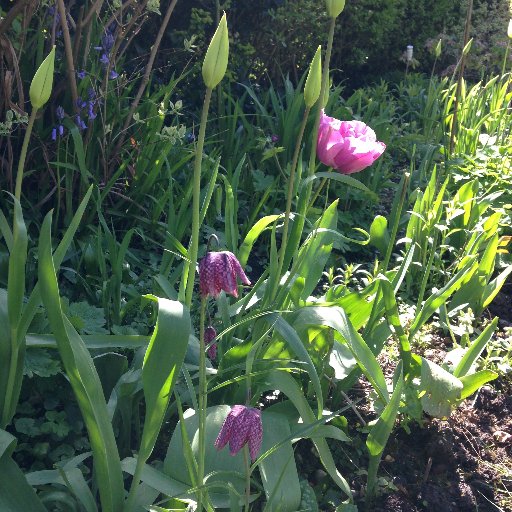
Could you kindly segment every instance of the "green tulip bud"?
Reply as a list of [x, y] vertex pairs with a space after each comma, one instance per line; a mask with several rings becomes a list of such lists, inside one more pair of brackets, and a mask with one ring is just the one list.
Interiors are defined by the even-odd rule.
[[337, 18], [342, 11], [344, 10], [345, 4], [345, 0], [326, 0], [326, 7], [329, 17], [333, 18]]
[[322, 74], [321, 63], [321, 46], [318, 46], [318, 48], [311, 63], [305, 85], [304, 90], [304, 98], [306, 106], [311, 107], [315, 104], [319, 97], [321, 89]]
[[53, 82], [55, 54], [55, 45], [49, 54], [40, 65], [33, 78], [30, 86], [29, 93], [30, 100], [33, 108], [38, 109], [42, 107], [48, 100], [51, 94]]
[[508, 38], [512, 39], [512, 19], [510, 19], [508, 27], [507, 34]]
[[471, 48], [473, 40], [473, 38], [472, 37], [464, 47], [462, 51], [462, 53], [465, 57], [468, 54]]
[[229, 52], [229, 37], [225, 12], [220, 21], [217, 29], [211, 41], [205, 56], [202, 69], [202, 74], [205, 85], [211, 89], [215, 88], [224, 77], [227, 67]]
[[439, 40], [434, 50], [434, 54], [436, 58], [439, 58], [441, 54], [442, 48], [442, 39], [439, 39]]

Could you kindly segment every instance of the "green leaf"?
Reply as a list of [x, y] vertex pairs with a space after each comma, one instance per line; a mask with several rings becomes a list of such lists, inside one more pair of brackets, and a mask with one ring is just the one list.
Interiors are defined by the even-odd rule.
[[61, 307], [58, 286], [51, 249], [51, 213], [45, 217], [41, 230], [39, 246], [39, 280], [41, 288], [41, 295], [51, 327], [54, 333], [65, 370], [76, 397], [88, 431], [91, 446], [94, 456], [94, 468], [101, 499], [103, 512], [122, 512], [124, 497], [124, 487], [119, 456], [100, 380], [96, 371], [91, 357], [83, 341], [63, 313]]
[[277, 215], [270, 215], [258, 220], [250, 230], [247, 234], [238, 252], [238, 258], [242, 267], [246, 266], [250, 253], [255, 242], [261, 233], [271, 224], [277, 220], [281, 216]]
[[[290, 441], [282, 444], [272, 453], [261, 462], [259, 466], [262, 481], [267, 499], [267, 504], [265, 509], [270, 511], [297, 512], [301, 497], [300, 485], [292, 445]], [[263, 431], [263, 439], [261, 453], [265, 452], [291, 435], [290, 426], [286, 416], [276, 413], [263, 411], [262, 415]]]
[[146, 412], [144, 426], [139, 453], [139, 459], [145, 462], [151, 453], [162, 425], [173, 387], [180, 372], [185, 356], [191, 331], [191, 324], [189, 310], [179, 302], [155, 297], [158, 302], [158, 316], [155, 328], [144, 357], [142, 373], [142, 380], [146, 406]]
[[463, 388], [460, 397], [461, 400], [466, 398], [470, 396], [474, 393], [480, 388], [487, 383], [497, 378], [498, 374], [489, 370], [482, 370], [470, 375], [462, 376], [460, 379], [463, 385]]
[[364, 192], [370, 196], [373, 200], [378, 201], [378, 196], [374, 192], [369, 189], [362, 183], [358, 180], [354, 178], [347, 175], [341, 174], [337, 172], [316, 172], [314, 175], [307, 178], [302, 182], [302, 187], [307, 185], [316, 179], [324, 178], [337, 181], [343, 183], [343, 184], [360, 190]]
[[471, 367], [480, 355], [491, 338], [498, 324], [498, 319], [496, 316], [491, 323], [486, 327], [478, 337], [470, 346], [461, 360], [453, 372], [454, 377], [464, 377], [469, 371]]
[[[273, 390], [278, 389], [286, 395], [293, 403], [300, 415], [305, 426], [317, 421], [315, 415], [294, 378], [289, 374], [283, 371], [272, 371], [269, 375], [266, 381], [269, 389]], [[320, 459], [325, 469], [334, 481], [345, 494], [351, 498], [352, 495], [348, 484], [344, 477], [338, 471], [326, 440], [323, 438], [312, 437], [312, 441], [317, 449]]]
[[400, 370], [397, 383], [389, 401], [375, 424], [372, 428], [368, 436], [366, 443], [369, 452], [372, 457], [380, 457], [387, 443], [389, 437], [392, 431], [399, 408], [403, 384], [403, 378]]
[[478, 263], [473, 258], [469, 258], [467, 262], [448, 282], [444, 287], [433, 294], [426, 300], [422, 308], [416, 315], [409, 332], [409, 339], [411, 339], [424, 324], [434, 313], [438, 308], [447, 302], [449, 298], [462, 284], [467, 277], [475, 272], [478, 267]]
[[450, 416], [452, 410], [460, 399], [463, 388], [462, 382], [451, 374], [438, 365], [422, 357], [421, 374], [421, 388], [425, 393], [421, 398], [422, 407], [426, 413], [434, 417], [443, 418]]
[[390, 238], [387, 228], [388, 224], [388, 219], [380, 215], [377, 215], [374, 219], [370, 227], [370, 244], [377, 248], [381, 253], [383, 255], [387, 254], [386, 253]]
[[48, 512], [36, 495], [34, 491], [25, 478], [24, 474], [16, 464], [10, 457], [15, 445], [16, 441], [14, 437], [5, 431], [0, 429], [0, 473], [2, 476], [0, 479], [0, 510], [3, 512], [18, 512], [22, 511], [39, 512]]

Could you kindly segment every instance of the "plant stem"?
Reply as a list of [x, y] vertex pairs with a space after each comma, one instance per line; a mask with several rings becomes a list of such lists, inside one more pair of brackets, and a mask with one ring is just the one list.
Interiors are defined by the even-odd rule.
[[[205, 439], [206, 415], [207, 399], [206, 365], [205, 344], [204, 336], [206, 311], [206, 298], [201, 299], [200, 316], [200, 339], [199, 366], [198, 413], [198, 446], [199, 450], [198, 459], [198, 476], [197, 483], [200, 488], [203, 484], [204, 479]], [[202, 512], [203, 491], [201, 489], [198, 494], [198, 502], [197, 511]]]
[[[207, 87], [206, 91], [202, 111], [195, 157], [193, 181], [193, 199], [192, 222], [192, 230], [189, 251], [188, 277], [186, 287], [185, 303], [189, 308], [191, 305], [194, 285], [198, 251], [200, 222], [200, 201], [201, 179], [201, 169], [206, 127], [209, 107], [212, 94], [212, 89]], [[185, 265], [185, 273], [187, 268]]]
[[246, 477], [245, 501], [245, 512], [249, 512], [250, 490], [250, 474], [251, 476], [250, 466], [249, 449], [246, 443], [243, 450], [244, 458], [244, 462]]
[[38, 109], [34, 108], [31, 113], [28, 123], [24, 138], [19, 160], [18, 169], [16, 180], [15, 191], [15, 197], [19, 202], [21, 198], [21, 193], [24, 170], [29, 141]]
[[279, 284], [284, 262], [288, 236], [289, 219], [291, 211], [292, 199], [294, 187], [295, 175], [301, 146], [306, 124], [310, 113], [310, 107], [306, 107], [303, 116], [292, 160], [288, 182], [287, 199], [283, 230], [281, 244], [279, 253], [277, 278], [274, 283], [272, 296], [275, 296]]

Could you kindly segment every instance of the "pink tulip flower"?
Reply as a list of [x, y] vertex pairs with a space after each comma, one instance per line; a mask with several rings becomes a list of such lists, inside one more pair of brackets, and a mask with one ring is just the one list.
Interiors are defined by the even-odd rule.
[[317, 154], [321, 162], [343, 174], [349, 174], [361, 171], [372, 164], [376, 159], [380, 157], [386, 148], [384, 143], [377, 141], [375, 132], [371, 128], [361, 121], [343, 121], [327, 116], [322, 109], [317, 142]]

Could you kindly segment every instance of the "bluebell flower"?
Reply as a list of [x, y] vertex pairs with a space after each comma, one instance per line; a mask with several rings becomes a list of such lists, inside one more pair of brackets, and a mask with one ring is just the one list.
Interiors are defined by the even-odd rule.
[[110, 72], [109, 77], [112, 81], [113, 80], [117, 79], [119, 75], [118, 74], [113, 68]]
[[64, 128], [62, 124], [61, 124], [58, 126], [59, 136], [63, 136], [64, 132]]
[[81, 97], [78, 97], [76, 103], [78, 108], [81, 109], [85, 108], [87, 104]]
[[80, 130], [84, 130], [88, 127], [87, 126], [78, 113], [76, 116], [76, 124]]
[[51, 133], [51, 137], [53, 141], [56, 141], [57, 136], [57, 132], [56, 128], [53, 128]]
[[105, 66], [107, 66], [109, 64], [110, 60], [107, 54], [103, 53], [100, 59], [100, 62]]
[[82, 70], [77, 72], [77, 77], [81, 80], [82, 80], [86, 77], [86, 73], [87, 74], [85, 70]]
[[61, 120], [64, 118], [65, 114], [65, 112], [62, 106], [58, 106], [56, 109], [56, 115], [59, 120]]
[[97, 115], [94, 111], [95, 102], [93, 101], [89, 101], [88, 106], [88, 117], [90, 120], [94, 120], [97, 116]]
[[102, 46], [103, 50], [107, 53], [110, 53], [114, 44], [114, 37], [111, 32], [107, 29], [102, 37]]

